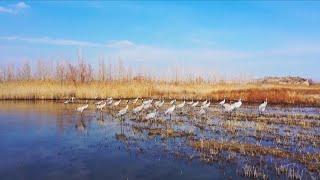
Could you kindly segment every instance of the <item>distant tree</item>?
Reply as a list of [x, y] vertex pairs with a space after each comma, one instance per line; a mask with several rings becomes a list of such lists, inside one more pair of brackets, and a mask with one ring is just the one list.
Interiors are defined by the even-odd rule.
[[20, 68], [18, 74], [19, 77], [17, 77], [21, 80], [27, 80], [27, 81], [31, 80], [31, 68], [28, 62], [25, 62]]
[[7, 67], [5, 74], [5, 79], [8, 81], [10, 81], [14, 80], [15, 76], [14, 69], [15, 69], [13, 64], [8, 64]]
[[55, 76], [56, 80], [60, 81], [61, 84], [65, 81], [67, 77], [67, 74], [66, 69], [67, 71], [66, 63], [61, 62], [57, 62], [56, 65], [56, 70], [55, 74], [56, 72]]
[[71, 64], [69, 62], [67, 72], [66, 78], [67, 76], [67, 81], [71, 81], [72, 82], [76, 85], [77, 81], [77, 68]]
[[100, 81], [104, 81], [106, 80], [107, 72], [105, 62], [103, 58], [100, 58], [99, 61], [99, 69], [98, 80]]

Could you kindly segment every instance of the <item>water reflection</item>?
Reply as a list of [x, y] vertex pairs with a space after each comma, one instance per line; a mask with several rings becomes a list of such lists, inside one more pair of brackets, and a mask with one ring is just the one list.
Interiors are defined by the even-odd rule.
[[[124, 106], [97, 111], [91, 108], [81, 116], [73, 110], [78, 106], [72, 104], [67, 106], [56, 103], [35, 103], [1, 102], [0, 107], [1, 122], [0, 131], [5, 138], [4, 144], [9, 148], [1, 148], [0, 155], [4, 160], [0, 168], [0, 175], [10, 177], [15, 173], [22, 173], [17, 166], [18, 162], [23, 161], [30, 170], [34, 162], [40, 162], [56, 170], [51, 177], [68, 177], [72, 171], [84, 168], [89, 175], [96, 175], [100, 178], [107, 174], [114, 178], [138, 178], [139, 173], [144, 172], [141, 178], [162, 178], [167, 177], [188, 179], [193, 177], [214, 178], [270, 178], [278, 177], [282, 178], [299, 177], [306, 179], [313, 177], [319, 177], [320, 148], [318, 116], [309, 112], [309, 109], [299, 109], [300, 114], [292, 116], [292, 112], [287, 109], [288, 113], [271, 113], [260, 116], [247, 112], [252, 112], [249, 107], [233, 114], [224, 114], [219, 107], [213, 107], [206, 116], [200, 116], [196, 113], [192, 113], [187, 110], [172, 115], [169, 119], [159, 109], [159, 115], [151, 121], [144, 118], [147, 113], [137, 115], [130, 113], [125, 116], [116, 117], [117, 112]], [[31, 154], [28, 144], [33, 144], [33, 152], [37, 153], [42, 152], [42, 156], [24, 160]], [[25, 152], [26, 157], [16, 157], [16, 161], [4, 158], [10, 154]], [[94, 165], [99, 164], [109, 168], [114, 171], [107, 171]], [[38, 173], [27, 177], [45, 177], [44, 174]], [[116, 168], [115, 164], [125, 170], [125, 174]], [[84, 142], [79, 134], [85, 134], [86, 138]], [[64, 159], [67, 163], [60, 163], [59, 159]], [[68, 167], [68, 163], [77, 165]], [[314, 125], [309, 127], [308, 123]], [[25, 129], [22, 134], [21, 129]], [[298, 111], [295, 107], [294, 111]]]

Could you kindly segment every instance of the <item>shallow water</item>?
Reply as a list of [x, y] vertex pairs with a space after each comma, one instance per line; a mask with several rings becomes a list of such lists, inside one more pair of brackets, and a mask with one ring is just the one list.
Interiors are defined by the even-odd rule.
[[[256, 144], [256, 138], [251, 138], [250, 133], [255, 133], [255, 122], [242, 121], [234, 127], [239, 125], [242, 129], [235, 135], [228, 134], [223, 125], [233, 118], [224, 116], [221, 108], [214, 106], [208, 111], [203, 123], [200, 117], [189, 115], [190, 108], [186, 108], [180, 113], [176, 113], [171, 120], [160, 113], [159, 117], [165, 122], [176, 121], [180, 122], [163, 126], [147, 122], [141, 122], [131, 113], [120, 119], [113, 116], [120, 108], [113, 110], [109, 107], [101, 113], [96, 111], [92, 102], [89, 108], [82, 116], [74, 110], [80, 104], [70, 104], [66, 105], [60, 102], [24, 102], [2, 101], [0, 105], [0, 179], [196, 179], [224, 179], [228, 178], [237, 179], [245, 178], [242, 173], [244, 164], [255, 165], [271, 179], [276, 177], [275, 171], [269, 168], [276, 164], [295, 163], [298, 168], [304, 169], [303, 179], [319, 178], [319, 172], [309, 172], [310, 176], [306, 174], [307, 170], [303, 165], [289, 159], [279, 159], [269, 156], [258, 158], [247, 157], [233, 152], [221, 152], [210, 161], [203, 157], [208, 155], [191, 146], [191, 142], [199, 140], [235, 141], [243, 143]], [[320, 121], [317, 117], [320, 108], [270, 107], [268, 113], [312, 115], [311, 121]], [[292, 133], [312, 132], [311, 135], [319, 135], [319, 127], [303, 128], [284, 124], [286, 125], [276, 125], [277, 131], [281, 136], [287, 128]], [[165, 134], [157, 135], [150, 135], [150, 128], [166, 130], [168, 126], [178, 132], [193, 132], [192, 136], [169, 137]], [[302, 148], [302, 153], [320, 153], [319, 143], [311, 147], [307, 145]], [[294, 152], [298, 151], [295, 144], [285, 146], [277, 145], [278, 148]], [[239, 110], [243, 113], [255, 113], [255, 107], [245, 106]], [[267, 147], [274, 147], [276, 143], [262, 139], [261, 145]], [[236, 156], [235, 160], [227, 159], [231, 156]], [[286, 175], [277, 176], [286, 179]], [[292, 143], [298, 143], [293, 138]], [[265, 164], [261, 165], [262, 158]]]

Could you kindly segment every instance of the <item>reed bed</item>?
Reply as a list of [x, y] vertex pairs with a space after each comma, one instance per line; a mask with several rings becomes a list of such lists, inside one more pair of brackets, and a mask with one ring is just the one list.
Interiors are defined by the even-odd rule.
[[114, 98], [137, 98], [135, 97], [146, 98], [181, 99], [196, 100], [209, 99], [213, 101], [221, 100], [225, 98], [228, 100], [234, 101], [240, 98], [245, 102], [256, 103], [261, 102], [267, 98], [269, 103], [280, 104], [288, 104], [311, 105], [316, 106], [320, 105], [320, 85], [305, 86], [301, 85], [270, 85], [241, 83], [237, 84], [233, 83], [228, 84], [196, 83], [178, 83], [158, 81], [109, 81], [103, 82], [99, 81], [95, 81], [83, 83], [61, 83], [57, 81], [51, 81], [31, 80], [29, 81], [5, 81], [0, 84], [0, 99], [5, 100], [15, 100], [19, 99], [32, 100], [52, 100], [67, 99], [73, 96], [79, 99], [88, 99], [113, 97]]

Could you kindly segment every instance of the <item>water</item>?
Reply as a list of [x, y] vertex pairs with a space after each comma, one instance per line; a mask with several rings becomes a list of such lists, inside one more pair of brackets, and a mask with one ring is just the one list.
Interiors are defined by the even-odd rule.
[[[210, 109], [207, 116], [202, 118], [186, 113], [190, 110], [186, 108], [181, 114], [177, 113], [171, 119], [158, 114], [159, 123], [142, 122], [131, 113], [122, 120], [113, 116], [120, 108], [114, 109], [108, 108], [102, 113], [95, 111], [92, 102], [89, 109], [82, 116], [74, 110], [80, 104], [73, 104], [65, 105], [60, 102], [24, 102], [2, 101], [0, 105], [0, 179], [197, 179], [240, 179], [245, 178], [242, 172], [245, 164], [254, 165], [266, 174], [271, 179], [276, 177], [275, 170], [268, 170], [276, 164], [296, 163], [299, 168], [307, 170], [303, 164], [289, 159], [279, 159], [267, 156], [261, 158], [244, 156], [236, 152], [223, 151], [214, 156], [206, 151], [202, 151], [192, 146], [192, 142], [203, 140], [229, 141], [233, 140], [244, 143], [253, 144], [257, 141], [255, 137], [251, 138], [250, 134], [255, 133], [257, 122], [239, 121], [239, 124], [231, 124], [235, 127], [248, 128], [248, 131], [240, 131], [235, 136], [224, 130], [229, 127], [224, 126], [227, 121], [232, 119], [224, 116], [220, 108], [215, 106]], [[270, 108], [269, 113], [290, 114], [294, 112], [315, 116], [310, 120], [317, 122], [318, 108], [287, 108], [283, 111], [278, 107]], [[298, 126], [284, 125], [277, 125], [280, 135], [284, 128], [296, 133], [304, 133], [305, 129]], [[302, 152], [320, 153], [319, 145], [317, 141], [314, 146], [303, 145]], [[276, 145], [280, 148], [294, 152], [298, 151], [295, 144], [287, 146]], [[263, 147], [275, 147], [274, 141], [261, 140]], [[314, 127], [307, 129], [312, 135], [319, 135], [319, 127]], [[252, 113], [254, 106], [241, 109], [244, 114]], [[181, 133], [174, 137], [167, 133], [169, 129]], [[314, 177], [319, 178], [319, 172], [309, 172]], [[304, 180], [312, 177], [304, 173]], [[278, 177], [287, 178], [287, 174], [283, 174]], [[301, 142], [293, 139], [292, 143]], [[262, 158], [266, 165], [261, 164]], [[155, 134], [151, 132], [150, 128], [154, 130]]]

